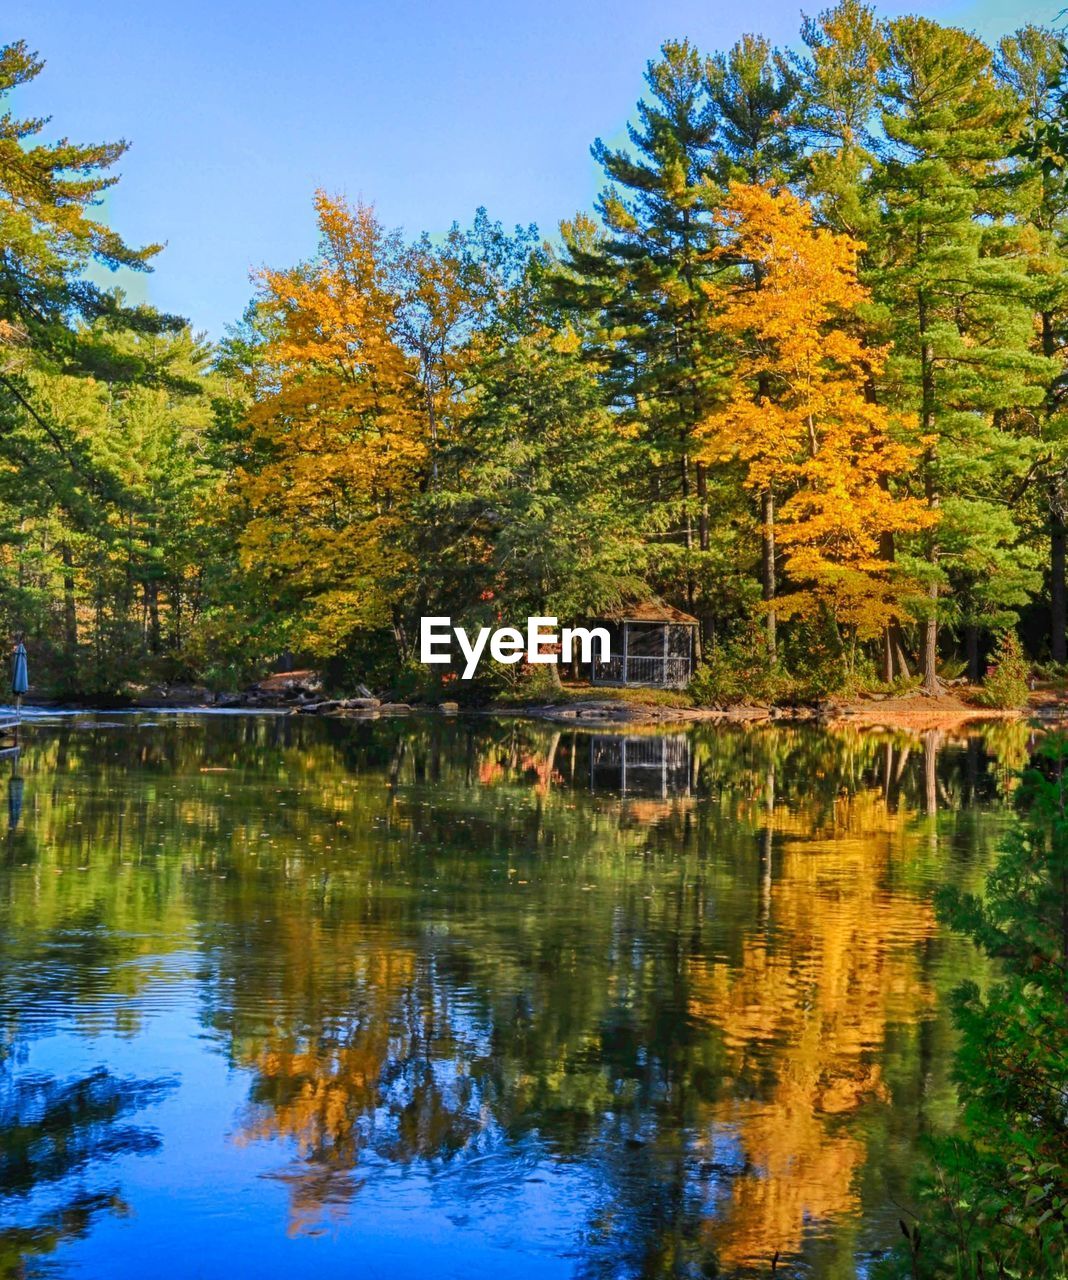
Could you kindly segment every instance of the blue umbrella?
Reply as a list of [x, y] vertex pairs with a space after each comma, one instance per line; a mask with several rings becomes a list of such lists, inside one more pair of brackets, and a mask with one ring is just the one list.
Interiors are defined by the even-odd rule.
[[17, 712], [20, 716], [22, 695], [29, 690], [27, 655], [24, 644], [20, 641], [16, 645], [12, 657], [12, 691], [15, 695]]
[[12, 692], [19, 697], [27, 692], [29, 688], [27, 656], [24, 644], [20, 640], [15, 647], [12, 658]]

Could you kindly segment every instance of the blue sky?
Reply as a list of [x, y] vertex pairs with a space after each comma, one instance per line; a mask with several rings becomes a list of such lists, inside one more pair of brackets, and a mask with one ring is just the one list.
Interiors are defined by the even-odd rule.
[[[506, 224], [536, 222], [546, 235], [578, 208], [590, 207], [599, 179], [588, 150], [593, 138], [618, 139], [641, 91], [644, 66], [665, 39], [688, 36], [706, 51], [727, 47], [746, 30], [758, 30], [780, 45], [796, 44], [800, 10], [818, 12], [829, 0], [726, 4], [721, 0], [394, 0], [305, 0], [192, 0], [166, 5], [154, 0], [5, 0], [2, 39], [25, 38], [48, 62], [44, 73], [15, 101], [18, 112], [52, 115], [51, 133], [89, 142], [124, 137], [133, 143], [106, 207], [109, 220], [130, 242], [167, 242], [142, 295], [159, 307], [186, 315], [214, 336], [239, 315], [250, 294], [249, 270], [259, 265], [288, 266], [315, 248], [311, 196], [317, 186], [374, 202], [384, 223], [438, 233], [483, 205]], [[1027, 21], [1051, 22], [1061, 0], [927, 0], [911, 4], [886, 1], [882, 13], [915, 11], [995, 37]]]

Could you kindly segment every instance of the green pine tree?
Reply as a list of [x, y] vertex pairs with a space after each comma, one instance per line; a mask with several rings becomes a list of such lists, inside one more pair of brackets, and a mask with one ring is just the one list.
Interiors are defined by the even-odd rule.
[[1010, 429], [1019, 410], [1042, 403], [1044, 362], [1030, 353], [1031, 315], [1026, 265], [1002, 164], [1019, 116], [1019, 105], [994, 76], [991, 51], [973, 35], [920, 18], [903, 18], [888, 24], [888, 58], [882, 74], [884, 151], [875, 179], [882, 212], [882, 259], [871, 273], [871, 283], [888, 316], [887, 334], [893, 341], [889, 393], [916, 413], [924, 450], [921, 481], [928, 503], [940, 511], [940, 522], [914, 553], [912, 569], [926, 581], [927, 599], [915, 602], [922, 619], [922, 664], [925, 689], [938, 692], [938, 630], [941, 621], [977, 622], [977, 615], [953, 614], [947, 598], [956, 589], [962, 601], [982, 595], [985, 610], [1019, 602], [1020, 574], [1004, 575], [1009, 564], [1020, 565], [1020, 532], [1004, 505], [1007, 496], [1029, 470], [1034, 446]]
[[1039, 537], [1048, 540], [1047, 568], [1050, 610], [1049, 653], [1054, 662], [1068, 662], [1068, 592], [1066, 588], [1066, 555], [1068, 551], [1068, 417], [1064, 403], [1064, 365], [1068, 342], [1068, 176], [1061, 167], [1041, 164], [1041, 157], [1026, 155], [1025, 139], [1057, 120], [1066, 50], [1054, 33], [1031, 25], [1000, 41], [995, 67], [1000, 80], [1024, 108], [1024, 139], [1018, 140], [1014, 149], [1020, 153], [1016, 172], [1018, 216], [1024, 229], [1024, 244], [1034, 312], [1034, 349], [1049, 361], [1044, 400], [1020, 419], [1020, 429], [1040, 444], [1028, 487]]
[[627, 147], [613, 150], [598, 139], [592, 150], [608, 181], [597, 203], [600, 227], [584, 216], [562, 226], [564, 249], [559, 278], [559, 295], [580, 328], [587, 329], [591, 353], [602, 370], [609, 400], [626, 422], [636, 424], [633, 446], [641, 456], [642, 495], [650, 513], [645, 525], [664, 542], [658, 585], [695, 607], [712, 542], [709, 483], [705, 468], [694, 461], [694, 433], [720, 393], [719, 356], [709, 341], [709, 254], [713, 242], [708, 177], [716, 140], [717, 116], [708, 96], [706, 63], [690, 43], [665, 43], [660, 58], [647, 67], [648, 96], [639, 103]]

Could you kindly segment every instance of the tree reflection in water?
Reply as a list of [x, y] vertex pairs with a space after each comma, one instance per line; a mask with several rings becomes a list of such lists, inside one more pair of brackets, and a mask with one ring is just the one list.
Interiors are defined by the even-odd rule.
[[[3, 873], [0, 995], [17, 968], [27, 1009], [44, 997], [60, 924], [79, 919], [101, 954], [64, 982], [91, 1024], [100, 985], [169, 980], [165, 951], [197, 943], [196, 987], [211, 1040], [250, 1081], [228, 1140], [239, 1148], [279, 1145], [292, 1235], [352, 1229], [360, 1188], [414, 1175], [440, 1204], [476, 1223], [538, 1181], [568, 1169], [582, 1180], [581, 1231], [551, 1246], [574, 1258], [577, 1276], [760, 1275], [778, 1252], [780, 1276], [802, 1263], [830, 1278], [856, 1275], [857, 1258], [892, 1239], [922, 1125], [949, 1117], [948, 1032], [938, 998], [954, 982], [960, 959], [937, 934], [926, 897], [942, 877], [977, 882], [999, 829], [998, 768], [982, 744], [782, 728], [645, 736], [620, 739], [521, 723], [452, 725], [433, 720], [360, 725], [253, 718], [115, 735], [56, 733], [28, 752], [26, 803]], [[44, 801], [34, 785], [56, 776], [61, 752], [79, 784]], [[1027, 737], [998, 725], [997, 759], [1027, 753]]]
[[17, 1073], [8, 1062], [0, 1064], [0, 1219], [0, 1277], [34, 1274], [33, 1260], [48, 1257], [62, 1242], [85, 1235], [100, 1214], [122, 1212], [125, 1207], [118, 1185], [89, 1186], [105, 1176], [100, 1167], [119, 1156], [157, 1152], [161, 1139], [151, 1129], [129, 1123], [128, 1118], [165, 1094], [172, 1085], [166, 1081], [140, 1081], [117, 1078], [102, 1066], [79, 1078], [62, 1080], [40, 1073]]

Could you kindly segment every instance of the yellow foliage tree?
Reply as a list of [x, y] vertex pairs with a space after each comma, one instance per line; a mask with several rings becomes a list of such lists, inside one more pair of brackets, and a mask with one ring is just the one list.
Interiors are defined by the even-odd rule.
[[390, 275], [394, 247], [368, 206], [350, 206], [321, 192], [315, 195], [321, 246], [313, 262], [287, 271], [263, 271], [259, 280], [258, 318], [266, 339], [254, 367], [249, 427], [257, 463], [238, 474], [239, 491], [250, 513], [241, 541], [244, 565], [299, 613], [292, 642], [316, 655], [334, 654], [357, 628], [390, 626], [393, 621], [393, 593], [405, 567], [400, 532], [426, 469], [428, 446], [414, 360], [395, 339], [399, 295]]
[[780, 616], [827, 617], [852, 638], [872, 638], [903, 614], [900, 584], [894, 580], [892, 563], [880, 555], [880, 537], [914, 531], [933, 520], [921, 499], [895, 493], [890, 482], [913, 469], [918, 449], [905, 441], [916, 424], [893, 416], [871, 394], [882, 371], [886, 352], [866, 346], [858, 333], [857, 312], [868, 297], [856, 274], [857, 241], [814, 226], [810, 208], [787, 191], [773, 191], [763, 186], [733, 184], [718, 219], [725, 235], [715, 254], [736, 266], [737, 275], [713, 321], [736, 357], [731, 390], [726, 404], [703, 425], [707, 459], [744, 463], [746, 486], [759, 495], [775, 495], [781, 502], [775, 531], [791, 589], [772, 604]]

